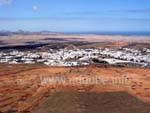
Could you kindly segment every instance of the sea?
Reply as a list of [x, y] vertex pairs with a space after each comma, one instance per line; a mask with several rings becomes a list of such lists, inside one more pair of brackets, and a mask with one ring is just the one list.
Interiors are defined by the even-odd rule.
[[97, 32], [93, 31], [95, 32], [91, 31], [93, 32], [65, 32], [65, 34], [90, 34], [103, 35], [114, 35], [127, 36], [150, 36], [150, 31], [149, 31], [144, 32], [146, 31], [142, 32], [144, 31], [140, 32], [142, 31], [138, 32], [137, 31], [135, 32], [117, 32], [119, 31], [115, 32], [116, 31], [110, 32]]

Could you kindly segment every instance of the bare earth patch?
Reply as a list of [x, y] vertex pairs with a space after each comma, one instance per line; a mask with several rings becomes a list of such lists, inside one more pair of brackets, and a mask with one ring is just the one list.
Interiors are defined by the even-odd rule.
[[[65, 103], [64, 108], [60, 108], [60, 110], [65, 108], [68, 104], [71, 107], [64, 113], [71, 113], [70, 110], [74, 110], [74, 104], [80, 107], [78, 113], [84, 113], [84, 110], [81, 109], [80, 104], [81, 103], [86, 106], [86, 103], [91, 106], [90, 99], [91, 97], [93, 103], [97, 103], [97, 105], [93, 104], [93, 108], [86, 107], [88, 113], [90, 113], [92, 110], [97, 109], [96, 113], [101, 109], [95, 106], [101, 106], [103, 102], [99, 104], [99, 102], [93, 100], [101, 99], [105, 94], [108, 95], [108, 102], [104, 102], [105, 107], [102, 107], [101, 111], [105, 111], [104, 108], [110, 108], [114, 107], [114, 110], [119, 110], [119, 108], [115, 108], [115, 104], [121, 103], [122, 106], [126, 105], [126, 107], [128, 106], [124, 101], [131, 105], [131, 111], [133, 110], [137, 111], [141, 109], [142, 111], [139, 113], [148, 113], [147, 107], [146, 103], [150, 103], [150, 74], [149, 76], [150, 71], [149, 69], [129, 68], [123, 68], [103, 66], [99, 66], [93, 65], [85, 67], [48, 67], [41, 65], [6, 65], [2, 64], [4, 65], [0, 65], [0, 111], [6, 112], [10, 110], [18, 112], [31, 112], [37, 109], [43, 109], [40, 108], [42, 102], [48, 102], [44, 99], [56, 97], [57, 91], [60, 96], [60, 101], [62, 101]], [[64, 84], [42, 84], [41, 77], [65, 77], [66, 81]], [[83, 81], [91, 77], [95, 77], [97, 76], [103, 78], [107, 78], [106, 84], [79, 84], [78, 81], [82, 80]], [[120, 77], [125, 77], [128, 83], [122, 84], [118, 83], [116, 84], [112, 84], [112, 80]], [[59, 93], [59, 92], [73, 92], [61, 94], [66, 96], [63, 99]], [[57, 99], [54, 98], [52, 102], [55, 101], [59, 106], [59, 95]], [[67, 84], [72, 80], [77, 80], [76, 84]], [[127, 111], [125, 107], [124, 110], [127, 112], [118, 112], [116, 111], [111, 113], [131, 113]], [[112, 103], [111, 99], [114, 95], [115, 100]], [[138, 109], [132, 102], [138, 105]], [[78, 101], [74, 102], [74, 100], [76, 97]], [[118, 92], [127, 92], [125, 93], [116, 93]], [[130, 104], [130, 98], [133, 99]], [[106, 109], [106, 113], [110, 113]], [[68, 101], [63, 101], [67, 99], [68, 97]], [[53, 111], [56, 113], [57, 109]], [[115, 95], [119, 95], [116, 98]], [[136, 99], [137, 103], [134, 101]], [[73, 113], [76, 111], [71, 111]], [[80, 96], [80, 92], [82, 92]]]

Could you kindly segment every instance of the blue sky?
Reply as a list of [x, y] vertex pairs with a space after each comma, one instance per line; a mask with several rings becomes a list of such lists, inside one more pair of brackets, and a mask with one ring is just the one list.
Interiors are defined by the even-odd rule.
[[99, 32], [108, 31], [150, 31], [150, 0], [0, 0], [0, 30], [9, 30], [14, 31], [19, 29], [31, 31], [37, 31], [44, 30], [55, 31], [70, 32], [79, 31], [77, 32], [84, 31], [101, 31]]

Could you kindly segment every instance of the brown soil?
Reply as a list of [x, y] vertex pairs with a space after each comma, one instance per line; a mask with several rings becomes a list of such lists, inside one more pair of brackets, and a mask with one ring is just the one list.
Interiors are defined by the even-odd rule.
[[[81, 96], [75, 93], [74, 95], [78, 95], [79, 99], [77, 103], [80, 103], [79, 100], [84, 103], [88, 103], [91, 106], [91, 100], [93, 100], [92, 102], [99, 105], [103, 105], [97, 101], [93, 101], [103, 97], [105, 91], [106, 96], [111, 94], [111, 92], [127, 92], [120, 95], [129, 95], [123, 97], [123, 100], [118, 102], [122, 102], [127, 99], [128, 104], [131, 98], [127, 97], [131, 95], [143, 102], [140, 109], [140, 106], [135, 110], [142, 109], [147, 109], [147, 105], [143, 104], [146, 102], [150, 102], [150, 69], [129, 68], [125, 68], [101, 66], [96, 66], [94, 65], [86, 67], [48, 67], [41, 65], [6, 65], [2, 64], [4, 65], [0, 65], [0, 111], [5, 112], [10, 110], [15, 111], [21, 113], [31, 112], [35, 110], [39, 106], [41, 106], [41, 104], [44, 100], [57, 92], [83, 92]], [[43, 82], [41, 78], [45, 78], [48, 77], [65, 77], [66, 81], [62, 84], [48, 84], [50, 83], [44, 84], [40, 84]], [[79, 81], [85, 81], [91, 77], [98, 77], [96, 76], [107, 79], [104, 84], [80, 84]], [[98, 110], [92, 113], [98, 113], [99, 109], [97, 106], [95, 109], [93, 105], [93, 108], [87, 108], [89, 113], [93, 110], [96, 109]], [[126, 81], [118, 82], [113, 81], [119, 78], [125, 78]], [[76, 84], [70, 84], [69, 80], [70, 81], [74, 81], [72, 80], [76, 80]], [[111, 103], [105, 106], [103, 110], [109, 107]], [[125, 113], [121, 111], [119, 112], [111, 112], [114, 113]], [[119, 98], [120, 93], [118, 95], [113, 98]], [[70, 102], [72, 106], [74, 104], [69, 101], [68, 102], [68, 106]], [[114, 103], [112, 101], [112, 107], [115, 104], [115, 100]], [[149, 113], [144, 111], [142, 113]], [[68, 96], [72, 95], [67, 93]], [[117, 99], [116, 100], [116, 104], [118, 103]], [[127, 107], [123, 108], [127, 110]], [[56, 99], [58, 103], [59, 100]], [[71, 113], [69, 112], [65, 111], [67, 113]], [[89, 92], [90, 94], [85, 93]], [[115, 95], [114, 93], [111, 95]], [[85, 98], [81, 98], [85, 96]], [[108, 113], [107, 111], [104, 113]], [[76, 96], [72, 97], [75, 98]], [[130, 113], [132, 112], [125, 112]], [[85, 95], [90, 95], [88, 96]], [[120, 104], [123, 105], [125, 104]], [[64, 108], [59, 108], [62, 109]], [[133, 112], [134, 113], [137, 111]], [[83, 113], [85, 112], [80, 112]]]
[[117, 92], [103, 93], [99, 93], [91, 92], [93, 93], [85, 92], [60, 92], [53, 94], [40, 103], [40, 105], [33, 110], [34, 112], [35, 113], [77, 113], [149, 113], [150, 109], [149, 105], [144, 103], [141, 101], [125, 92]]

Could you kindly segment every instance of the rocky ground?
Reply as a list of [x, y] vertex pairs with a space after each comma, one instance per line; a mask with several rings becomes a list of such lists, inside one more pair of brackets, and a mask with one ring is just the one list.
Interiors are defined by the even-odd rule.
[[[106, 109], [105, 113], [132, 113], [129, 111], [127, 112], [128, 106], [133, 112], [141, 110], [141, 113], [148, 113], [150, 108], [147, 108], [147, 103], [150, 103], [150, 70], [145, 68], [141, 69], [137, 68], [122, 68], [106, 66], [101, 66], [93, 65], [86, 67], [48, 67], [41, 65], [9, 65], [1, 64], [0, 67], [0, 111], [5, 112], [9, 111], [19, 113], [37, 112], [44, 109], [46, 106], [54, 103], [54, 106], [59, 105], [61, 106], [60, 109], [56, 107], [54, 111], [50, 106], [47, 111], [43, 111], [42, 113], [47, 113], [52, 110], [53, 110], [51, 113], [58, 113], [58, 111], [62, 109], [66, 110], [65, 113], [71, 113], [70, 110], [73, 110], [75, 106], [80, 107], [77, 109], [79, 113], [84, 113], [87, 109], [87, 113], [91, 113], [92, 110], [97, 109], [92, 113], [97, 113]], [[98, 81], [105, 80], [105, 82], [97, 82], [100, 84], [81, 84], [81, 81], [86, 81], [93, 76]], [[45, 82], [46, 79], [52, 81], [55, 79], [52, 77], [59, 78], [66, 78], [60, 85], [58, 82], [52, 84], [48, 81]], [[120, 103], [119, 105], [123, 107], [125, 111], [111, 111], [111, 109], [117, 110], [122, 109], [114, 107]], [[104, 101], [99, 102], [94, 100], [100, 100], [104, 98]], [[61, 105], [60, 101], [67, 105], [62, 106]], [[111, 97], [117, 98], [112, 102]], [[72, 80], [76, 80], [76, 82], [72, 85]], [[105, 102], [105, 98], [109, 97], [108, 98], [108, 102]], [[49, 99], [53, 99], [51, 103], [49, 103]], [[81, 109], [82, 108], [82, 103], [85, 108]], [[103, 105], [105, 107], [97, 107]], [[107, 112], [108, 108], [111, 112]], [[58, 98], [53, 98], [56, 97], [58, 94]], [[76, 112], [77, 111], [72, 111], [72, 113]], [[138, 107], [134, 107], [137, 104]], [[126, 100], [127, 103], [123, 102]], [[117, 92], [122, 92], [118, 94]], [[138, 102], [136, 104], [135, 100]], [[88, 104], [86, 107], [86, 102]], [[112, 93], [116, 92], [116, 94]], [[63, 97], [60, 95], [64, 95]], [[87, 107], [88, 105], [91, 107]], [[48, 104], [41, 104], [46, 103]]]
[[42, 102], [41, 102], [39, 106], [34, 109], [34, 113], [69, 113], [148, 113], [150, 109], [149, 105], [144, 103], [141, 101], [125, 92], [113, 92], [107, 93], [83, 92], [59, 92], [55, 94], [53, 94], [51, 95]]

